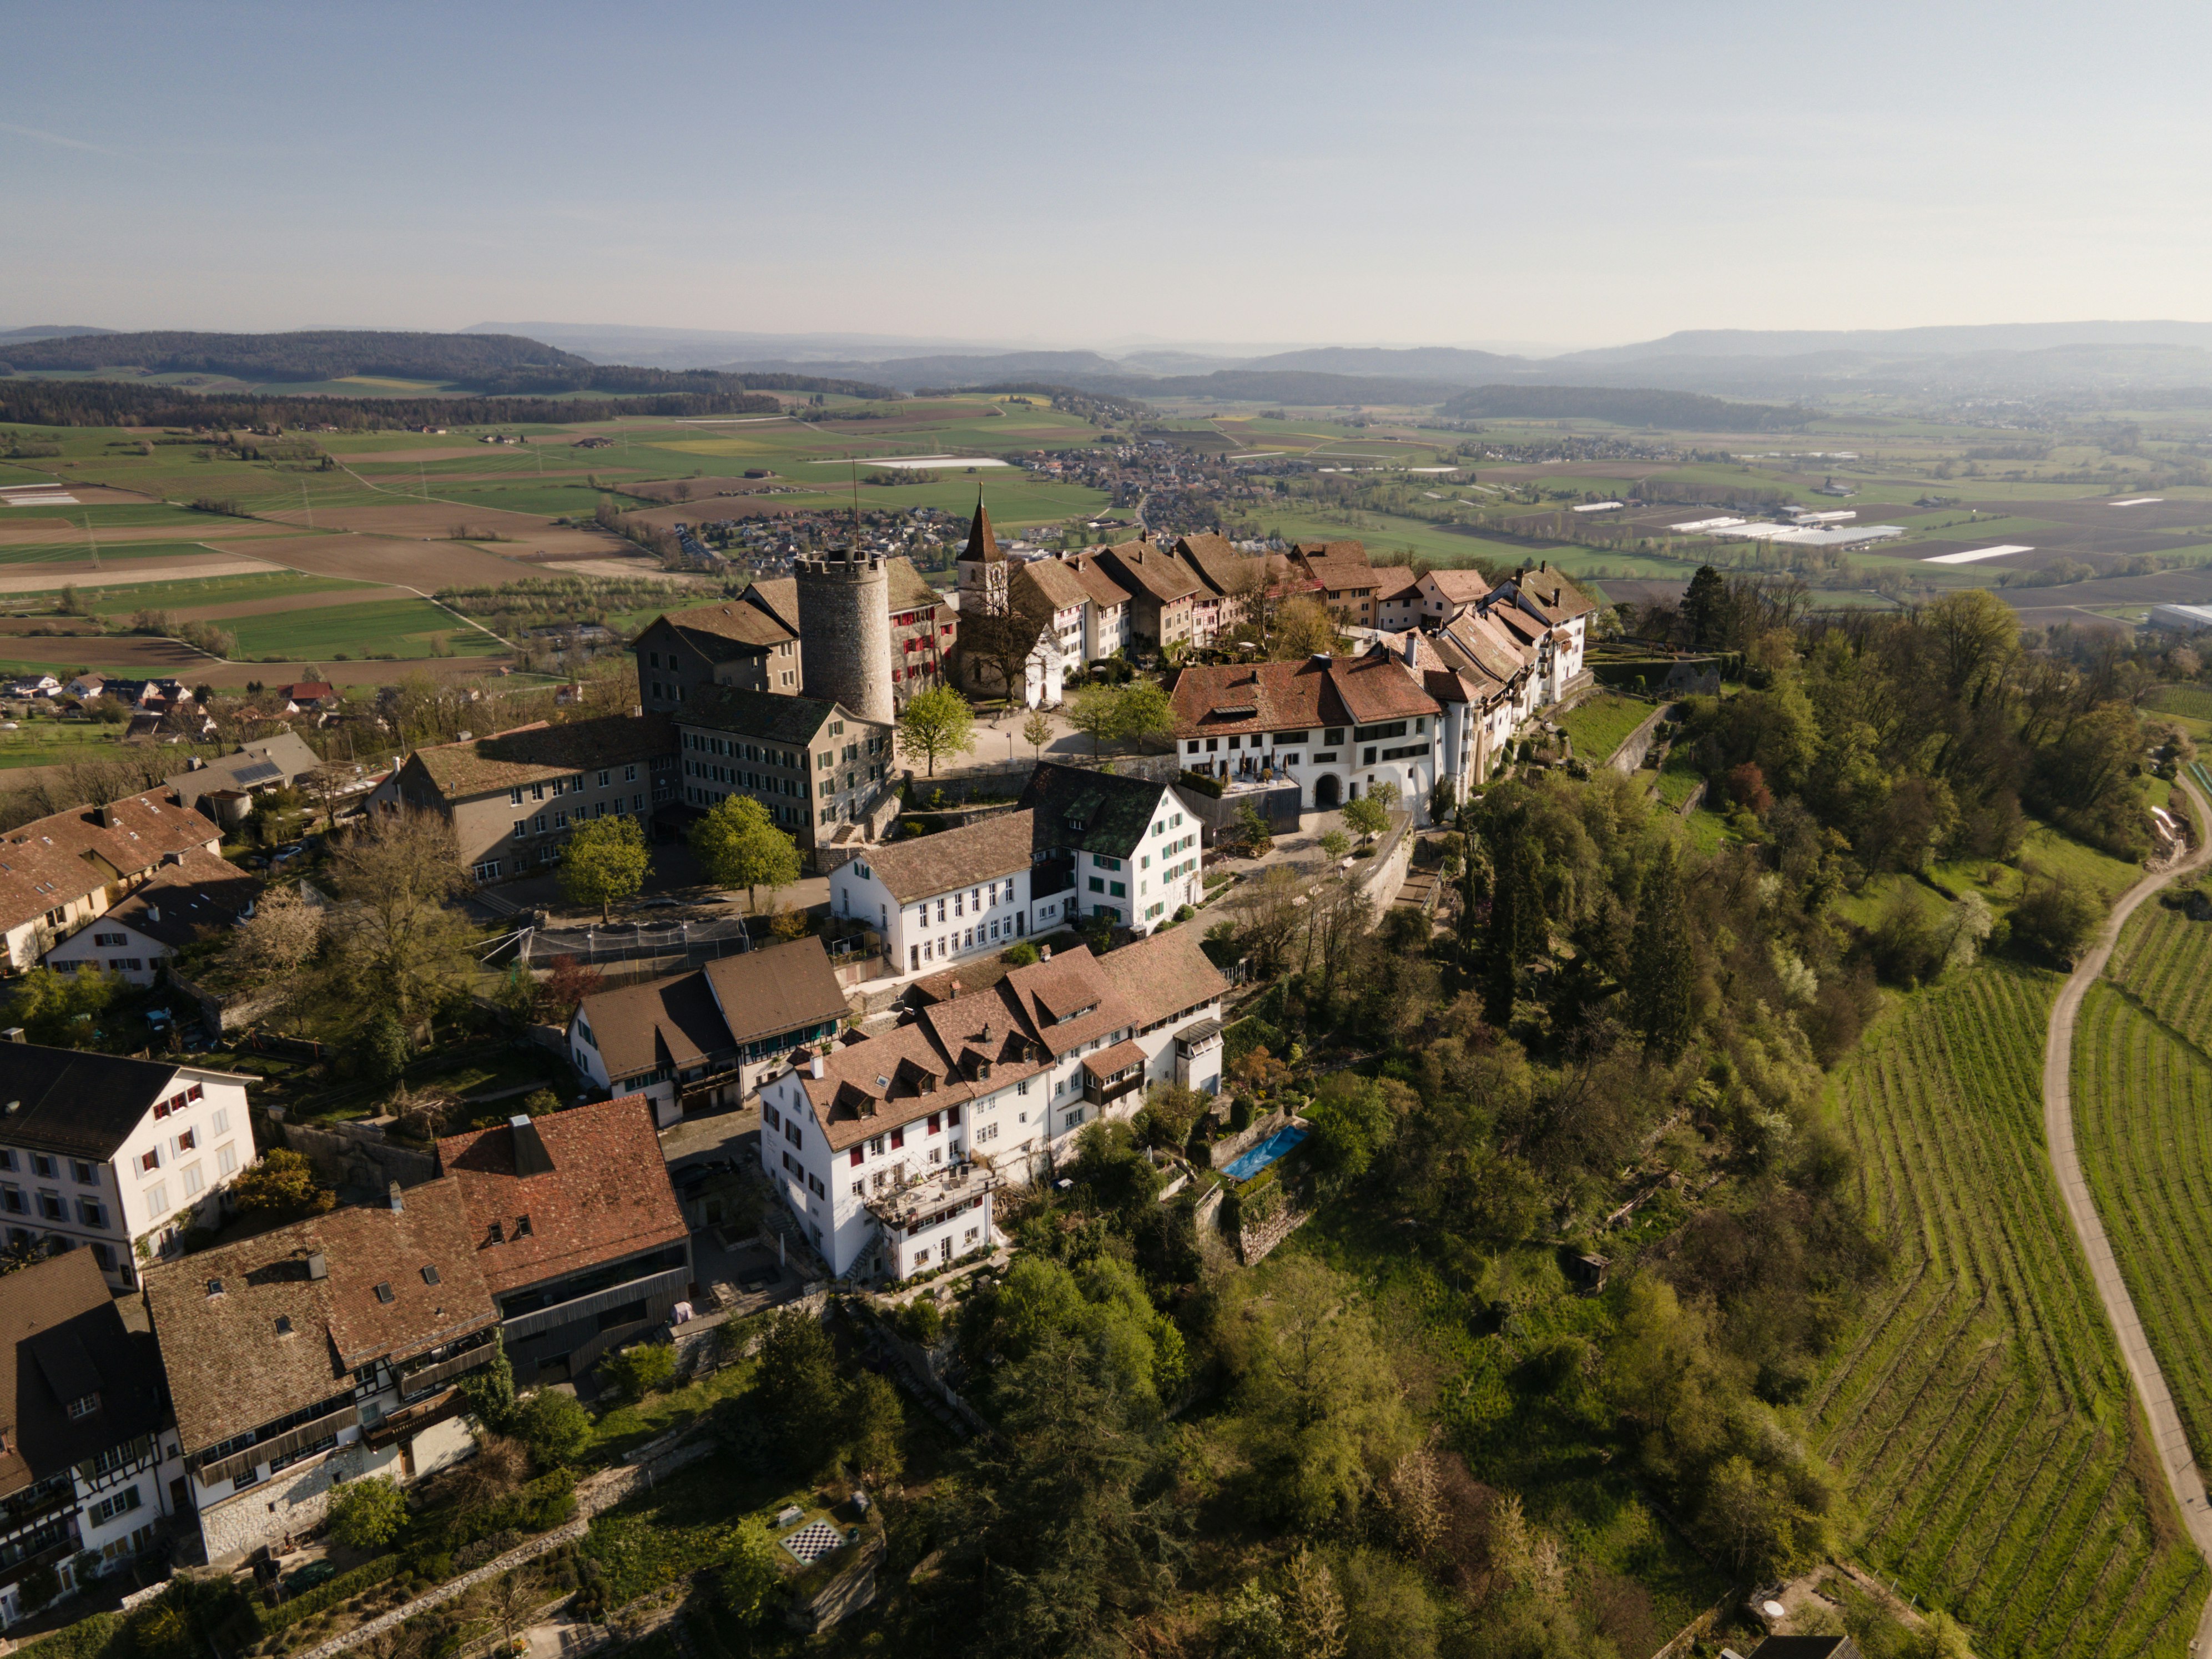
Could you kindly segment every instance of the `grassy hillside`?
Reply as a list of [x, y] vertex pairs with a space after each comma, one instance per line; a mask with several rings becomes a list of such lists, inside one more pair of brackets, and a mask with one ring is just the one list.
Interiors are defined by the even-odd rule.
[[2041, 1136], [2039, 1061], [2057, 975], [1993, 962], [1909, 999], [1876, 1026], [1834, 1079], [1834, 1097], [1861, 1161], [1864, 1199], [1897, 1252], [1897, 1279], [1807, 1404], [1813, 1432], [1861, 1507], [1864, 1556], [1924, 1605], [1943, 1606], [1970, 1624], [1983, 1658], [2185, 1653], [2207, 1587], [2205, 1567], [2185, 1538], [2133, 1402], [2127, 1376], [2060, 1204]]

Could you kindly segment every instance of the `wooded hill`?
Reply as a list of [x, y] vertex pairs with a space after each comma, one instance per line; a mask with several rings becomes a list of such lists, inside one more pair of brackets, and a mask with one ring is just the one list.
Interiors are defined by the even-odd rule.
[[363, 376], [434, 381], [492, 397], [544, 396], [592, 391], [617, 395], [724, 396], [759, 390], [799, 391], [873, 398], [896, 394], [866, 382], [781, 373], [733, 374], [708, 370], [680, 371], [602, 364], [520, 336], [335, 330], [261, 334], [149, 331], [9, 342], [3, 365], [13, 371], [85, 373], [127, 368], [148, 374], [204, 374], [257, 383], [309, 384]]
[[1628, 425], [1700, 432], [1787, 430], [1802, 428], [1813, 412], [1803, 409], [1729, 401], [1705, 395], [1656, 389], [1510, 386], [1486, 386], [1455, 396], [1443, 405], [1441, 412], [1453, 417], [1510, 419], [1598, 419]]

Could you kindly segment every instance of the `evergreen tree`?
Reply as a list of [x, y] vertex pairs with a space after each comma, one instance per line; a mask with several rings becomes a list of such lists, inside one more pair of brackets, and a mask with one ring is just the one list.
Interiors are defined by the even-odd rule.
[[1672, 1064], [1687, 1045], [1694, 1029], [1694, 965], [1688, 945], [1686, 906], [1674, 849], [1667, 845], [1654, 854], [1644, 871], [1630, 954], [1629, 1005], [1632, 1025], [1645, 1043], [1646, 1051]]
[[1496, 1024], [1508, 1024], [1527, 963], [1545, 948], [1550, 928], [1542, 889], [1540, 857], [1517, 815], [1493, 829], [1494, 861], [1490, 917], [1482, 977], [1487, 1017]]
[[1695, 648], [1707, 648], [1721, 644], [1728, 597], [1725, 582], [1718, 572], [1711, 565], [1701, 565], [1686, 590], [1680, 609], [1680, 620], [1690, 635], [1689, 643]]

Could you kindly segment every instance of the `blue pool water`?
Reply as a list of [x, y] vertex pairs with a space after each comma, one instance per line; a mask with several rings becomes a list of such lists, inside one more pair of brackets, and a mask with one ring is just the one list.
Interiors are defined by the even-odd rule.
[[1249, 1179], [1271, 1164], [1279, 1159], [1308, 1137], [1309, 1131], [1304, 1126], [1292, 1125], [1279, 1130], [1243, 1152], [1224, 1167], [1223, 1173], [1232, 1180], [1241, 1182]]

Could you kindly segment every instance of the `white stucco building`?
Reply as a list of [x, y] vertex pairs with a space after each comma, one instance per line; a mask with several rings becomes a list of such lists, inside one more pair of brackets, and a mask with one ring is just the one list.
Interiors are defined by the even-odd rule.
[[46, 1241], [51, 1247], [87, 1248], [114, 1288], [136, 1285], [139, 1264], [173, 1250], [185, 1228], [213, 1223], [222, 1213], [223, 1189], [257, 1158], [247, 1112], [245, 1077], [203, 1068], [0, 1041], [0, 1226], [12, 1244]]
[[1011, 972], [989, 987], [928, 1003], [911, 1023], [833, 1052], [763, 1088], [763, 1170], [838, 1276], [904, 1278], [990, 1245], [994, 1189], [1044, 1174], [1088, 1121], [1134, 1115], [1152, 1083], [1170, 1082], [1212, 1094], [1221, 1080], [1223, 977], [1206, 957], [1194, 928], [1178, 927], [1097, 958], [1080, 946]]

